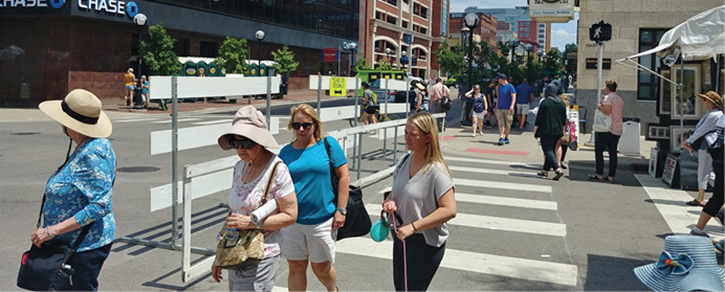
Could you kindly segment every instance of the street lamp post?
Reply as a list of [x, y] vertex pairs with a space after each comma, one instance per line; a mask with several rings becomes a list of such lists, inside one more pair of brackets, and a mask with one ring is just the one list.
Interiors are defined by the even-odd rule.
[[405, 50], [402, 50], [401, 53], [401, 62], [403, 69], [401, 70], [405, 71], [405, 65], [407, 64], [403, 63], [402, 62], [403, 59], [407, 54]]
[[262, 42], [265, 37], [265, 35], [264, 31], [260, 30], [258, 30], [255, 34], [255, 36], [258, 41], [258, 71], [260, 77], [261, 75], [261, 46]]
[[139, 12], [133, 19], [134, 23], [139, 27], [138, 42], [138, 72], [137, 78], [138, 82], [136, 87], [134, 91], [134, 105], [133, 109], [141, 110], [144, 109], [142, 97], [142, 87], [143, 85], [141, 79], [142, 52], [141, 48], [142, 36], [143, 29], [146, 25], [148, 20], [145, 14]]
[[472, 52], [473, 54], [473, 33], [475, 28], [478, 27], [480, 20], [477, 14], [473, 13], [470, 13], [465, 16], [464, 21], [465, 26], [470, 30], [469, 34], [468, 45], [468, 86], [466, 90], [470, 90], [473, 85], [472, 67], [473, 59]]
[[356, 55], [356, 51], [357, 43], [349, 43], [348, 46], [348, 48], [351, 52], [351, 61], [350, 76], [352, 76], [352, 69], [355, 65], [356, 67], [356, 59], [355, 61]]
[[389, 64], [391, 67], [392, 69], [392, 61], [390, 56], [392, 53], [392, 49], [388, 48], [386, 48], [385, 52], [387, 56], [387, 60]]
[[534, 47], [532, 44], [526, 44], [525, 49], [527, 51], [526, 60], [527, 74], [526, 74], [530, 82], [532, 78], [530, 74], [531, 70], [530, 61], [530, 53], [533, 51]]

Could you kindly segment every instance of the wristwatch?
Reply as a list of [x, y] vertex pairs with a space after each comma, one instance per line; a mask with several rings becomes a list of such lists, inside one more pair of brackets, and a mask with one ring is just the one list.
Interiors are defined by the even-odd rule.
[[336, 211], [339, 211], [342, 215], [346, 216], [347, 212], [347, 210], [342, 208], [336, 208]]

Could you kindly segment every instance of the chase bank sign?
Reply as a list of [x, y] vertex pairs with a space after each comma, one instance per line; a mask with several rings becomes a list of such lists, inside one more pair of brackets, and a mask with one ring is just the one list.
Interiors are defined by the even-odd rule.
[[[82, 11], [91, 11], [116, 15], [126, 15], [132, 18], [139, 13], [138, 5], [133, 1], [109, 0], [77, 0], [77, 8]], [[66, 0], [0, 0], [0, 9], [9, 8], [23, 9], [44, 8], [50, 7], [54, 9], [61, 9], [65, 4]]]

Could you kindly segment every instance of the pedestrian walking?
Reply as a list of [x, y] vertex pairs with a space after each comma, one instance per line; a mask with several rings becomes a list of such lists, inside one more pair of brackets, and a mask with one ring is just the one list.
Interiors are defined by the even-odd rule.
[[472, 137], [475, 137], [477, 133], [477, 125], [480, 130], [479, 134], [483, 137], [483, 126], [484, 112], [486, 111], [487, 105], [485, 97], [481, 90], [480, 86], [477, 83], [473, 88], [473, 89], [466, 93], [466, 97], [472, 100], [473, 106], [472, 105], [473, 113], [472, 132]]
[[557, 160], [556, 152], [556, 147], [564, 133], [564, 129], [568, 123], [568, 119], [566, 115], [566, 109], [563, 101], [557, 96], [557, 92], [560, 90], [556, 84], [553, 83], [546, 87], [545, 93], [546, 97], [540, 103], [534, 129], [535, 137], [539, 138], [542, 150], [545, 158], [544, 169], [538, 174], [544, 177], [548, 177], [548, 171], [553, 169], [556, 173], [552, 180], [559, 180], [564, 174]]
[[[70, 140], [66, 160], [48, 179], [45, 190], [42, 209], [43, 225], [31, 235], [32, 243], [42, 248], [45, 241], [81, 242], [67, 262], [73, 269], [72, 281], [60, 290], [81, 291], [98, 291], [98, 277], [105, 261], [109, 255], [115, 236], [116, 225], [112, 205], [113, 186], [116, 176], [116, 156], [108, 137], [112, 132], [112, 122], [102, 110], [102, 102], [91, 92], [81, 89], [74, 89], [63, 100], [46, 101], [38, 105], [41, 111], [62, 125], [62, 131]], [[71, 147], [73, 143], [77, 144], [75, 150], [71, 153]], [[81, 233], [86, 235], [79, 239]]]
[[698, 171], [697, 175], [698, 187], [698, 193], [696, 199], [686, 202], [687, 205], [694, 206], [705, 206], [704, 200], [704, 196], [709, 184], [714, 184], [714, 176], [712, 165], [712, 158], [708, 155], [707, 150], [712, 141], [706, 141], [710, 137], [715, 134], [716, 125], [720, 117], [723, 116], [722, 107], [722, 99], [715, 91], [711, 91], [706, 94], [698, 94], [702, 101], [703, 108], [708, 112], [698, 123], [693, 133], [684, 141], [682, 146], [690, 152], [697, 152], [698, 160]]
[[456, 216], [457, 212], [455, 197], [455, 188], [448, 168], [439, 148], [437, 123], [430, 113], [418, 113], [409, 117], [405, 126], [405, 140], [407, 147], [412, 153], [401, 158], [393, 174], [393, 184], [391, 193], [383, 204], [383, 211], [392, 215], [391, 218], [400, 217], [402, 222], [395, 221], [396, 231], [393, 250], [393, 277], [396, 291], [423, 291], [427, 290], [444, 256], [446, 242], [449, 235], [447, 222]]
[[497, 116], [499, 131], [499, 138], [498, 145], [509, 144], [509, 135], [513, 120], [514, 111], [514, 107], [516, 103], [516, 91], [513, 85], [508, 82], [505, 74], [499, 74], [498, 77], [499, 87], [497, 91], [498, 93], [498, 109]]
[[516, 87], [517, 102], [516, 107], [519, 126], [519, 131], [523, 131], [526, 123], [526, 119], [534, 96], [532, 87], [528, 83], [528, 79], [524, 78], [521, 84]]
[[421, 112], [422, 111], [426, 112], [430, 111], [430, 109], [431, 103], [427, 93], [426, 86], [421, 82], [419, 82], [415, 84], [417, 91], [415, 113]]
[[[624, 100], [616, 93], [617, 87], [617, 82], [609, 80], [605, 82], [605, 95], [596, 107], [606, 115], [610, 115], [612, 123], [609, 132], [597, 132], [595, 138], [595, 154], [596, 174], [591, 174], [587, 177], [591, 180], [614, 182], [618, 160], [617, 153], [618, 143], [622, 133], [622, 114], [624, 106]], [[609, 154], [609, 169], [608, 176], [604, 178], [604, 164], [603, 153], [606, 148]]]
[[[226, 227], [233, 230], [262, 229], [264, 236], [264, 260], [248, 259], [239, 269], [228, 270], [229, 291], [273, 291], [280, 260], [280, 243], [283, 239], [279, 229], [294, 224], [297, 214], [297, 201], [293, 184], [288, 168], [279, 157], [269, 150], [280, 147], [267, 128], [264, 116], [252, 106], [245, 106], [237, 111], [231, 125], [218, 139], [218, 145], [224, 150], [235, 150], [240, 159], [234, 166], [232, 185], [228, 198], [229, 211], [226, 220]], [[251, 221], [251, 213], [262, 206], [265, 195], [269, 201], [276, 200], [277, 211], [256, 222]], [[211, 268], [212, 277], [217, 283], [222, 280], [222, 269], [214, 263]], [[268, 182], [270, 190], [265, 194]], [[275, 177], [270, 178], [273, 172]]]
[[[564, 94], [560, 94], [559, 97], [564, 103], [566, 110], [566, 125], [564, 130], [564, 134], [557, 144], [557, 159], [559, 166], [566, 171], [567, 167], [563, 163], [565, 160], [568, 149], [569, 143], [577, 143], [571, 141], [570, 108], [570, 98]], [[566, 138], [566, 142], [564, 141]]]
[[150, 99], [149, 98], [149, 92], [150, 86], [146, 76], [142, 74], [141, 81], [142, 92], [143, 102], [144, 108], [148, 108]]
[[[464, 126], [468, 126], [473, 124], [472, 119], [472, 113], [474, 102], [474, 98], [464, 93], [466, 91], [461, 91], [459, 95], [459, 99], [462, 100], [461, 123]], [[469, 92], [473, 91], [475, 88], [470, 88]]]
[[[282, 148], [279, 155], [289, 168], [297, 196], [298, 204], [298, 216], [295, 224], [283, 229], [284, 240], [282, 246], [282, 254], [287, 260], [289, 268], [288, 287], [290, 291], [305, 291], [307, 287], [307, 268], [310, 263], [315, 275], [328, 291], [337, 291], [337, 274], [334, 266], [337, 230], [344, 225], [347, 212], [346, 208], [349, 194], [349, 172], [345, 155], [335, 138], [323, 136], [322, 124], [316, 112], [310, 105], [301, 104], [292, 108], [288, 130], [293, 131], [295, 136], [291, 143]], [[331, 165], [333, 166], [338, 182], [337, 197], [331, 183]], [[323, 138], [330, 145], [329, 156]]]
[[497, 90], [495, 89], [498, 82], [494, 79], [489, 81], [489, 85], [486, 89], [486, 100], [488, 105], [488, 109], [486, 112], [485, 125], [488, 129], [497, 125], [496, 113], [497, 103]]
[[[377, 96], [370, 88], [370, 84], [367, 82], [362, 82], [362, 86], [364, 90], [363, 101], [362, 99], [363, 110], [362, 117], [364, 124], [373, 124], [377, 123], [376, 113], [379, 109], [377, 98]], [[376, 132], [372, 131], [371, 134]]]
[[124, 89], [125, 87], [124, 103], [126, 106], [130, 106], [133, 99], [133, 93], [134, 89], [135, 77], [133, 68], [129, 68], [124, 76]]
[[[443, 102], [446, 97], [450, 102], [450, 91], [448, 87], [443, 84], [443, 80], [439, 77], [435, 77], [435, 85], [431, 86], [430, 91], [430, 97], [432, 106], [431, 109], [434, 113], [442, 113], [447, 111], [444, 107]], [[438, 129], [441, 130], [443, 129], [444, 118], [437, 118]]]

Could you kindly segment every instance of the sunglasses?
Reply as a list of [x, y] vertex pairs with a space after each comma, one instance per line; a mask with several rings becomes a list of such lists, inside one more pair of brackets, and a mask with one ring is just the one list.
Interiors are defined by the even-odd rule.
[[304, 130], [309, 130], [313, 124], [311, 123], [303, 123], [296, 122], [292, 123], [292, 128], [295, 130], [299, 130], [301, 126]]
[[229, 139], [229, 144], [232, 148], [237, 149], [241, 147], [246, 150], [252, 149], [253, 148], [258, 145], [257, 143], [251, 140], [247, 139], [239, 140], [232, 138]]

